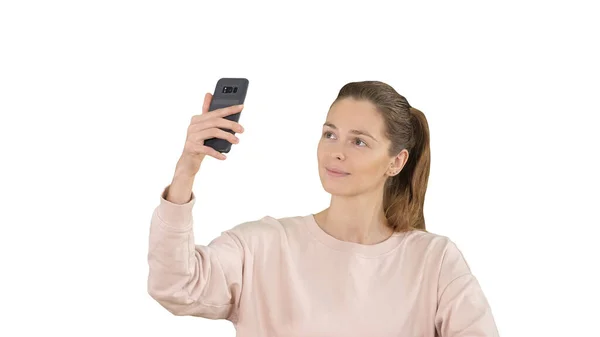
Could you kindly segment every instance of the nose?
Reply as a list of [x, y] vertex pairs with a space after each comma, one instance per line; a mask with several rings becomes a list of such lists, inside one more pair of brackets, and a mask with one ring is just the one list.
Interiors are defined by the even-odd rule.
[[345, 156], [343, 152], [338, 150], [334, 150], [336, 151], [332, 151], [331, 154], [332, 158], [334, 158], [338, 160], [345, 160]]

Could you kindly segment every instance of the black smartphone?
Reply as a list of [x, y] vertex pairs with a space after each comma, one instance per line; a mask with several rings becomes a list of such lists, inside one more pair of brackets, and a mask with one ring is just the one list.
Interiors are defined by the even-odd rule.
[[[249, 84], [248, 78], [220, 78], [217, 82], [208, 111], [210, 111], [235, 105], [244, 104]], [[204, 141], [204, 145], [212, 148], [221, 153], [229, 153], [231, 149], [232, 145], [228, 140], [217, 138], [211, 138]], [[239, 122], [241, 112], [223, 117], [236, 122]], [[235, 134], [234, 130], [226, 129], [222, 129], [222, 130]]]

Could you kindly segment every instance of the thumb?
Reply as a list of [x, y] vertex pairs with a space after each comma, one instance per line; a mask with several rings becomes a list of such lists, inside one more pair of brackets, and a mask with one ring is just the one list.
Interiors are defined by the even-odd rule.
[[204, 99], [202, 110], [202, 114], [207, 113], [210, 106], [210, 104], [212, 100], [212, 94], [210, 93], [206, 93]]

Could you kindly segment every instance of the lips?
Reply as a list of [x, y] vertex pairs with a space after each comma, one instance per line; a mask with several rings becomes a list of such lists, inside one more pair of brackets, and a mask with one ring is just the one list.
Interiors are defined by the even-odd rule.
[[325, 168], [328, 174], [332, 176], [339, 177], [346, 176], [351, 174], [340, 169], [327, 167]]

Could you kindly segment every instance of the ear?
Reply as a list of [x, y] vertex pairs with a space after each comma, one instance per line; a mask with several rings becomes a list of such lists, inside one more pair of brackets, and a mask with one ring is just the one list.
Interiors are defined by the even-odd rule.
[[403, 149], [399, 154], [392, 158], [387, 174], [390, 176], [395, 176], [401, 172], [407, 161], [409, 156], [409, 152], [405, 149]]

